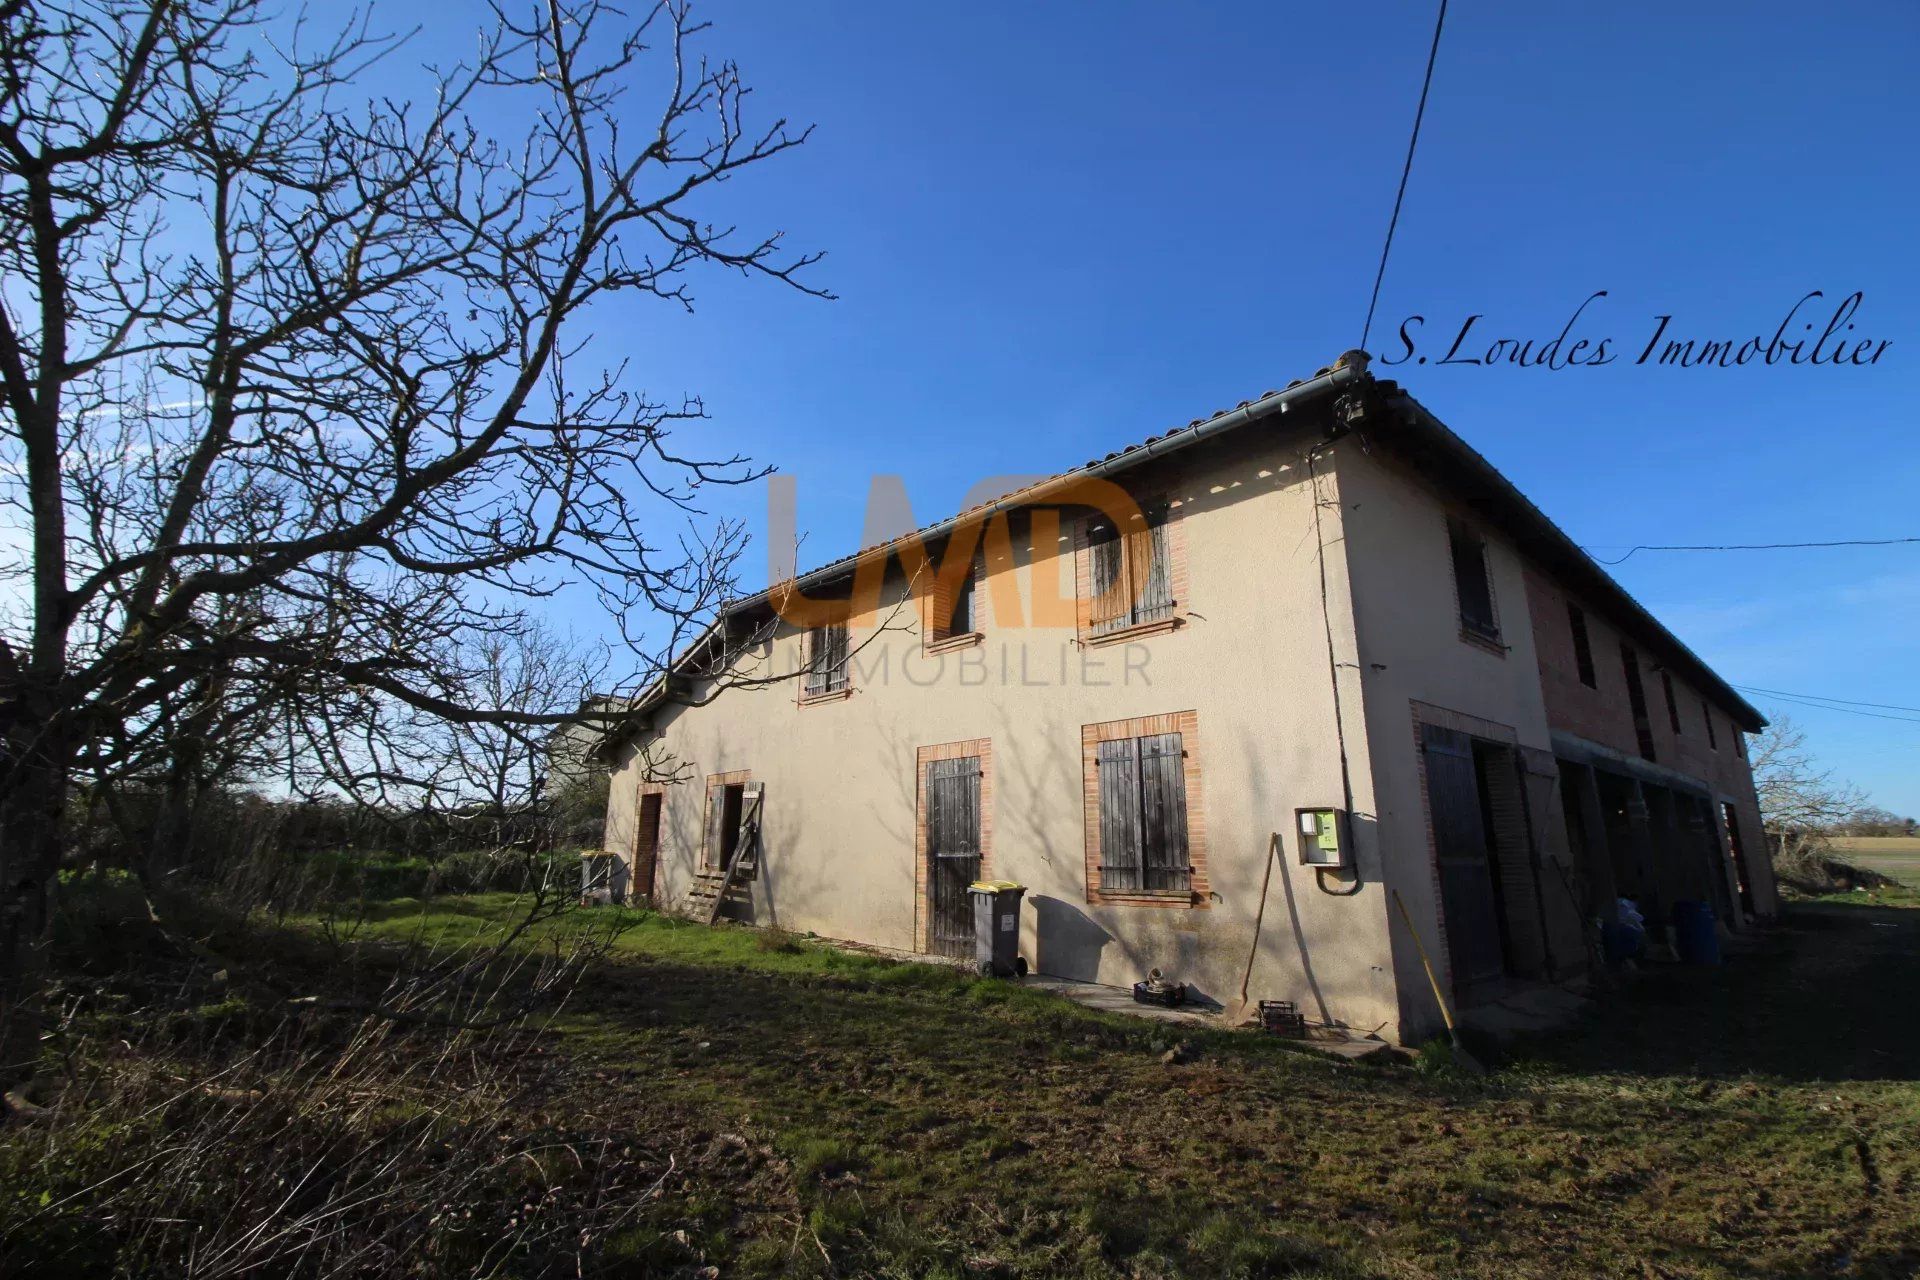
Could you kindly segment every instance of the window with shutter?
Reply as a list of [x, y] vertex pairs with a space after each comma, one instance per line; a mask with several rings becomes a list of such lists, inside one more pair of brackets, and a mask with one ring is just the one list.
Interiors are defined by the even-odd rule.
[[1579, 606], [1568, 602], [1569, 623], [1572, 637], [1578, 677], [1582, 683], [1591, 688], [1597, 688], [1597, 679], [1586, 616]]
[[1086, 892], [1089, 903], [1126, 903], [1146, 906], [1209, 909], [1211, 902], [1199, 757], [1199, 724], [1196, 712], [1183, 711], [1082, 726]]
[[958, 583], [936, 579], [927, 596], [923, 625], [924, 640], [928, 647], [947, 647], [950, 641], [958, 648], [965, 641], [976, 636], [979, 630], [976, 607], [977, 584], [982, 572], [982, 560], [977, 556]]
[[1107, 893], [1189, 893], [1191, 879], [1188, 852], [1187, 812], [1181, 736], [1178, 732], [1102, 741], [1097, 749], [1100, 827], [1100, 888]]
[[949, 635], [965, 635], [975, 631], [975, 596], [976, 570], [971, 568], [955, 589], [952, 609], [949, 613], [947, 628]]
[[1649, 712], [1636, 651], [1624, 641], [1621, 645], [1621, 656], [1629, 697], [1629, 704], [1634, 722], [1640, 755], [1651, 762], [1656, 759]]
[[1460, 624], [1464, 634], [1479, 639], [1497, 641], [1500, 634], [1496, 616], [1484, 542], [1478, 534], [1461, 521], [1449, 518], [1448, 533]]
[[1177, 614], [1174, 524], [1171, 505], [1163, 501], [1145, 506], [1135, 528], [1121, 530], [1107, 516], [1096, 517], [1085, 526], [1084, 540], [1087, 563], [1087, 626], [1095, 638], [1175, 618]]
[[1661, 678], [1668, 716], [1672, 733], [1676, 736], [1682, 735], [1682, 729], [1673, 682], [1669, 672], [1662, 670]]
[[850, 652], [848, 630], [846, 624], [832, 624], [812, 629], [808, 635], [808, 658], [805, 681], [805, 693], [809, 696], [823, 696], [845, 691], [849, 685], [849, 662]]

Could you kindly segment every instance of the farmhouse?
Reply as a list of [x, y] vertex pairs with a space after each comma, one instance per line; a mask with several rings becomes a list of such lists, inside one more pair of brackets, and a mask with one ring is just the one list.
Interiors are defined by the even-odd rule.
[[614, 752], [607, 848], [627, 861], [632, 896], [658, 905], [923, 953], [972, 954], [969, 882], [1004, 878], [1026, 885], [1020, 953], [1040, 973], [1123, 986], [1157, 968], [1204, 998], [1233, 998], [1251, 962], [1251, 995], [1292, 1000], [1312, 1019], [1417, 1040], [1440, 1025], [1419, 953], [1423, 942], [1452, 998], [1468, 1009], [1587, 976], [1621, 897], [1633, 900], [1659, 940], [1677, 903], [1708, 903], [1724, 929], [1740, 930], [1777, 909], [1744, 741], [1764, 719], [1472, 449], [1395, 383], [1373, 377], [1359, 352], [1313, 376], [734, 603], [654, 690]]

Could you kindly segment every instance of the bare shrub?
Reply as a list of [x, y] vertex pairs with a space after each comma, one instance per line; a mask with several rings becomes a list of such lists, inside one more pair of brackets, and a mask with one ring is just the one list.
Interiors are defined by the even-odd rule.
[[[68, 1057], [64, 1082], [39, 1100], [44, 1112], [0, 1135], [0, 1243], [10, 1275], [323, 1276], [418, 1273], [576, 1275], [593, 1271], [620, 1243], [621, 1232], [673, 1183], [677, 1162], [666, 1141], [603, 1116], [580, 1128], [545, 1121], [553, 1097], [582, 1086], [545, 1047], [542, 1018], [563, 1005], [585, 967], [603, 953], [609, 934], [586, 926], [561, 930], [535, 946], [518, 925], [486, 945], [401, 947], [368, 958], [325, 947], [274, 980], [281, 987], [329, 974], [327, 990], [291, 998], [269, 989], [229, 990], [226, 975], [190, 964], [174, 976], [173, 1001], [143, 1005], [83, 983], [54, 1038]], [[527, 918], [567, 926], [560, 907]]]

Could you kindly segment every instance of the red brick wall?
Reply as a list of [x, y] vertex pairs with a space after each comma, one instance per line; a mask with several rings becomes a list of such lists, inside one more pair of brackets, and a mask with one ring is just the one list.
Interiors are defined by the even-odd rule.
[[[1584, 599], [1573, 600], [1584, 612], [1598, 688], [1590, 688], [1579, 679], [1565, 589], [1530, 565], [1525, 576], [1548, 725], [1636, 758], [1640, 755], [1620, 649], [1622, 636], [1615, 626]], [[1715, 705], [1703, 714], [1701, 691], [1676, 672], [1670, 672], [1680, 724], [1678, 735], [1672, 729], [1658, 655], [1629, 640], [1638, 655], [1657, 764], [1706, 783], [1719, 798], [1731, 798], [1739, 817], [1742, 843], [1748, 851], [1757, 908], [1770, 915], [1777, 906], [1752, 778], [1741, 732], [1726, 709]], [[1704, 715], [1712, 715], [1714, 746], [1710, 746]]]

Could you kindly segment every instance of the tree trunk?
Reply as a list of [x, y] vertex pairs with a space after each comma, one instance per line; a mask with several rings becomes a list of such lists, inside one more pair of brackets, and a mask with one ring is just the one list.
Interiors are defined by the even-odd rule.
[[65, 753], [41, 727], [16, 721], [7, 737], [11, 759], [0, 778], [0, 1085], [10, 1085], [31, 1074], [39, 1052], [40, 998], [49, 941], [51, 896], [61, 857], [66, 789]]

